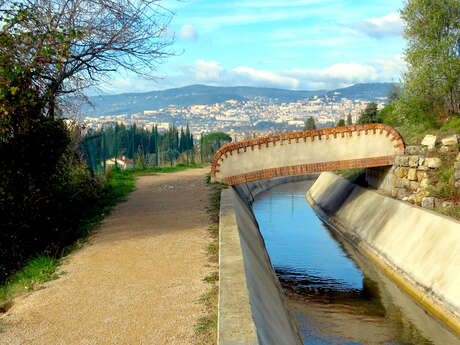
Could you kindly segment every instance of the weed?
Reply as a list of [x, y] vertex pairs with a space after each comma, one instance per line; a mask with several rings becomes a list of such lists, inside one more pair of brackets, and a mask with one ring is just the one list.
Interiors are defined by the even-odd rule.
[[213, 284], [217, 281], [219, 280], [218, 273], [219, 272], [215, 272], [205, 277], [203, 280], [208, 283]]
[[208, 254], [213, 255], [217, 254], [218, 248], [217, 246], [213, 244], [209, 244], [208, 247]]
[[21, 293], [34, 291], [41, 288], [41, 284], [51, 280], [57, 279], [63, 272], [58, 273], [56, 272], [62, 261], [48, 256], [40, 255], [28, 261], [24, 267], [9, 278], [6, 284], [0, 288], [0, 311], [6, 312], [12, 305], [12, 299], [14, 295]]
[[203, 317], [199, 319], [199, 325], [195, 329], [196, 332], [201, 332], [209, 330], [211, 328], [216, 328], [217, 326], [217, 321], [215, 318], [207, 317]]

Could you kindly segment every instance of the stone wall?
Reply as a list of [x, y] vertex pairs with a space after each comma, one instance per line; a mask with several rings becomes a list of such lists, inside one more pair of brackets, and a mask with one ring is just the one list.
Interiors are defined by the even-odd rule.
[[453, 190], [460, 187], [460, 164], [459, 141], [457, 136], [453, 135], [439, 140], [435, 136], [427, 135], [423, 140], [421, 145], [411, 146], [406, 146], [404, 155], [400, 155], [396, 156], [394, 165], [388, 168], [368, 169], [366, 173], [366, 179], [370, 186], [382, 190], [387, 193], [400, 200], [407, 201], [413, 204], [431, 209], [436, 208], [449, 208], [455, 206], [455, 198], [441, 197], [434, 190], [439, 180], [444, 178], [445, 185]]

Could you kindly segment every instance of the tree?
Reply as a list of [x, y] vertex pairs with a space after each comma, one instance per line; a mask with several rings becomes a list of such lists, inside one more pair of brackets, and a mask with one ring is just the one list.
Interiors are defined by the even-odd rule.
[[305, 123], [304, 130], [311, 130], [316, 129], [316, 125], [314, 120], [313, 117], [309, 116]]
[[345, 126], [345, 120], [343, 119], [341, 119], [337, 122], [336, 127], [341, 127]]
[[228, 134], [221, 132], [216, 132], [206, 135], [202, 136], [200, 140], [200, 149], [202, 161], [207, 160], [212, 160], [215, 154], [220, 147], [232, 141], [232, 138]]
[[352, 119], [351, 113], [350, 112], [347, 116], [346, 124], [348, 125], [352, 125], [353, 124]]
[[116, 0], [24, 0], [19, 3], [0, 0], [0, 22], [6, 23], [0, 31], [0, 49], [2, 66], [17, 65], [21, 66], [17, 72], [26, 72], [32, 77], [32, 82], [42, 101], [42, 106], [49, 117], [53, 118], [59, 102], [66, 95], [80, 91], [84, 88], [98, 83], [116, 70], [122, 69], [152, 78], [156, 66], [162, 59], [172, 54], [168, 49], [173, 40], [166, 32], [172, 14], [162, 8], [158, 0], [136, 0], [132, 1]]
[[362, 111], [358, 120], [358, 124], [381, 123], [382, 121], [378, 115], [377, 104], [373, 102], [370, 102], [366, 107], [364, 111]]
[[407, 40], [407, 48], [405, 52], [405, 58], [408, 70], [403, 77], [404, 81], [402, 98], [399, 104], [406, 116], [416, 120], [420, 115], [420, 111], [426, 113], [437, 111], [443, 113], [460, 113], [460, 2], [456, 0], [442, 0], [438, 1], [424, 0], [407, 0], [401, 12], [401, 17], [405, 23], [404, 36]]

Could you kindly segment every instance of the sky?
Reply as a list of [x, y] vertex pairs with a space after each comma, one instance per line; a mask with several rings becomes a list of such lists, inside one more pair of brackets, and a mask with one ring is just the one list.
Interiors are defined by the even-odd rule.
[[172, 88], [195, 84], [203, 84], [217, 86], [234, 86], [238, 85], [270, 87], [298, 90], [334, 89], [364, 82], [398, 82], [404, 67], [403, 55], [406, 41], [402, 37], [403, 24], [399, 16], [399, 11], [403, 5], [403, 0], [164, 0], [160, 4], [175, 14], [168, 28], [168, 35], [174, 35], [175, 41], [171, 48], [176, 53], [158, 66], [155, 81], [142, 79], [132, 74], [119, 72], [101, 86], [101, 93], [139, 92]]

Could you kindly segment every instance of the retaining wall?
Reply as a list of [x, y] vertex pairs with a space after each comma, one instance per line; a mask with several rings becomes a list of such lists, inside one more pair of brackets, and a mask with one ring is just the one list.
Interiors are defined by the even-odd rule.
[[278, 184], [314, 178], [317, 176], [303, 175], [277, 178], [240, 185], [223, 191], [221, 197], [220, 222], [220, 241], [218, 333], [218, 345], [278, 345], [282, 344], [301, 345], [300, 335], [286, 307], [284, 295], [273, 268], [251, 207], [254, 197], [258, 194]]
[[307, 199], [321, 218], [340, 231], [349, 240], [366, 254], [394, 280], [429, 310], [454, 330], [460, 333], [460, 222], [453, 219], [354, 185], [332, 173], [322, 173], [307, 194]]

